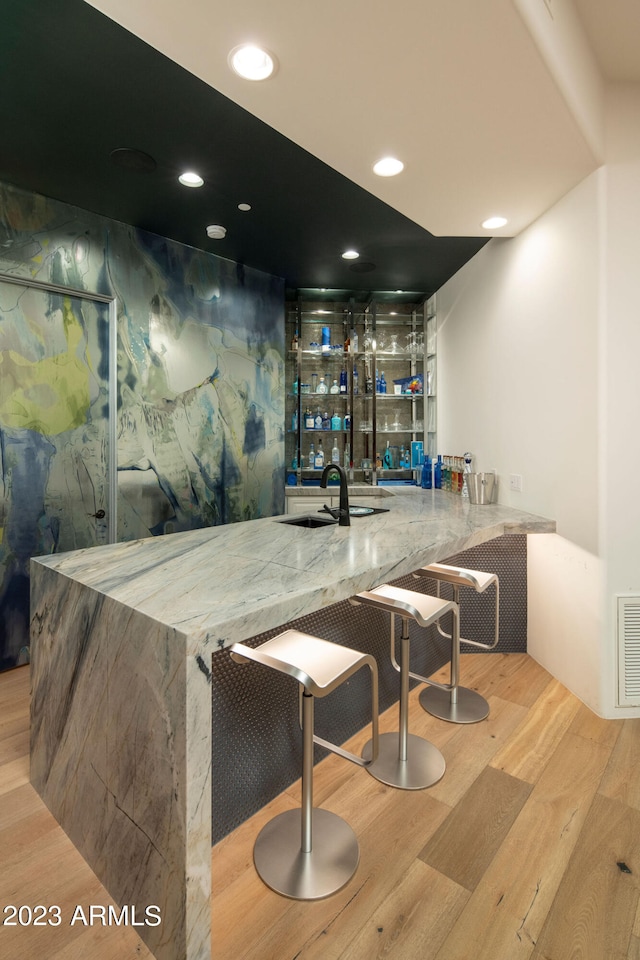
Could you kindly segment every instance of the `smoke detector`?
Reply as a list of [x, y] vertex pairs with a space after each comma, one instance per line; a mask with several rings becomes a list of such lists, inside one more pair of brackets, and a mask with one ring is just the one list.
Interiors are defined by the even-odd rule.
[[220, 225], [209, 225], [206, 229], [207, 236], [212, 239], [223, 239], [226, 235], [226, 228]]

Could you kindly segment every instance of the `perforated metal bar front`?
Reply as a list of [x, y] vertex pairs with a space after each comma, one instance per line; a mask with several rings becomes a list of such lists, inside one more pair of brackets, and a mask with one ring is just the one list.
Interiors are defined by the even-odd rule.
[[[213, 757], [213, 843], [217, 842], [300, 777], [301, 749], [296, 681], [260, 668], [255, 664], [235, 665], [227, 650], [214, 653], [212, 669]], [[293, 621], [286, 626], [375, 655], [379, 668], [381, 713], [399, 699], [398, 677], [389, 660], [389, 614], [343, 601]], [[527, 594], [526, 535], [501, 537], [442, 561], [498, 574], [501, 583], [500, 641], [494, 653], [526, 652]], [[367, 671], [360, 671], [325, 700], [316, 702], [316, 733], [341, 744], [370, 722], [370, 691]], [[438, 636], [434, 626], [423, 631], [410, 621], [411, 670], [428, 676], [449, 661], [449, 643]], [[461, 633], [490, 643], [493, 639], [492, 590], [478, 596], [473, 590], [461, 590]], [[435, 594], [435, 582], [415, 579], [410, 575], [392, 582], [407, 589]], [[283, 631], [283, 625], [243, 642], [255, 647]], [[441, 595], [446, 597], [450, 587], [441, 583]], [[327, 753], [316, 747], [316, 762]]]

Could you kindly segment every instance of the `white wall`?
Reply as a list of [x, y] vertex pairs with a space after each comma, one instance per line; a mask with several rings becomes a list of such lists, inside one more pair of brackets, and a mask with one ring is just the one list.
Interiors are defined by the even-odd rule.
[[[599, 557], [599, 363], [599, 307], [603, 173], [598, 170], [517, 238], [491, 242], [437, 293], [439, 448], [445, 453], [475, 452], [478, 470], [497, 468], [500, 481], [499, 501], [556, 519], [558, 535], [531, 538], [529, 554], [529, 602], [528, 647], [531, 654], [597, 712], [602, 712], [600, 684], [600, 619], [601, 561]], [[522, 475], [523, 493], [509, 491], [509, 474]]]
[[[640, 85], [610, 85], [606, 103], [606, 163], [514, 240], [491, 242], [438, 292], [439, 444], [442, 451], [456, 453], [469, 449], [477, 454], [478, 469], [496, 468], [500, 477], [500, 501], [556, 519], [558, 535], [529, 537], [529, 578], [528, 647], [531, 654], [602, 717], [640, 716], [640, 708], [617, 707], [616, 596], [640, 593], [640, 498], [636, 493], [640, 471]], [[523, 475], [523, 493], [509, 491], [509, 474]]]
[[[640, 594], [640, 498], [637, 494], [640, 478], [640, 85], [617, 85], [609, 89], [607, 107], [607, 166], [606, 245], [605, 250], [606, 284], [603, 295], [605, 321], [602, 346], [603, 390], [602, 430], [606, 439], [602, 460], [605, 473], [602, 515], [602, 553], [606, 561], [605, 599], [605, 638], [610, 649], [615, 647], [615, 609], [617, 594]], [[602, 675], [603, 697], [607, 700], [615, 689], [615, 657], [605, 660]]]
[[[516, 239], [492, 241], [437, 293], [438, 333], [438, 430], [442, 453], [474, 452], [479, 470], [498, 469], [501, 502], [557, 519], [558, 533], [596, 554], [598, 547], [598, 405], [598, 204], [601, 176], [595, 173]], [[520, 474], [524, 480], [522, 494], [509, 491], [509, 474]]]

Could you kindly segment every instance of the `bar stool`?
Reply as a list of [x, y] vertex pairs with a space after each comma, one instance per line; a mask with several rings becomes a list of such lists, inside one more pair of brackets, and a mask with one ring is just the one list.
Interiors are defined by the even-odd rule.
[[[421, 627], [427, 627], [449, 612], [454, 615], [454, 633], [457, 633], [458, 607], [456, 603], [390, 585], [384, 584], [369, 591], [361, 592], [351, 599], [352, 603], [369, 605], [391, 613], [390, 652], [392, 666], [400, 673], [399, 731], [380, 735], [378, 759], [366, 768], [372, 776], [386, 784], [403, 789], [420, 789], [428, 787], [440, 780], [445, 771], [445, 761], [440, 751], [428, 740], [408, 733], [408, 702], [410, 677], [425, 682], [425, 678], [409, 670], [409, 619], [413, 619]], [[395, 648], [395, 615], [400, 615], [402, 621], [401, 644], [401, 663], [397, 663]], [[363, 757], [370, 758], [372, 746], [370, 741], [363, 750]]]
[[[238, 642], [230, 647], [231, 656], [238, 664], [252, 661], [292, 677], [299, 682], [300, 718], [303, 748], [302, 771], [302, 805], [300, 809], [287, 811], [270, 820], [258, 835], [254, 847], [254, 861], [257, 872], [265, 883], [276, 892], [293, 899], [314, 900], [326, 897], [342, 888], [354, 874], [359, 861], [359, 846], [352, 828], [336, 814], [313, 806], [313, 743], [317, 744], [363, 767], [375, 761], [378, 749], [378, 675], [376, 660], [371, 656], [295, 630], [291, 628], [254, 649]], [[325, 697], [366, 664], [371, 672], [372, 712], [372, 756], [365, 760], [314, 734], [314, 697]]]
[[447, 686], [428, 679], [429, 686], [422, 691], [419, 698], [422, 707], [433, 716], [456, 723], [471, 723], [481, 721], [487, 717], [490, 709], [487, 700], [475, 691], [459, 686], [459, 662], [461, 642], [488, 650], [494, 649], [499, 639], [499, 583], [497, 575], [438, 563], [434, 563], [414, 572], [415, 577], [424, 577], [436, 580], [438, 598], [440, 593], [440, 581], [453, 585], [453, 601], [459, 605], [459, 591], [462, 586], [471, 587], [478, 593], [483, 593], [491, 584], [495, 584], [495, 633], [493, 642], [489, 644], [461, 637], [455, 629], [453, 635], [448, 634], [438, 625], [438, 631], [444, 637], [451, 640], [451, 663], [450, 682]]

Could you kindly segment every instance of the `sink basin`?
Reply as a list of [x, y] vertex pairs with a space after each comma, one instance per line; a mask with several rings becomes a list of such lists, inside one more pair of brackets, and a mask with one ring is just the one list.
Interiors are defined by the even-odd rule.
[[311, 515], [298, 515], [277, 521], [281, 523], [306, 528], [315, 528], [327, 526], [336, 525], [338, 521], [327, 515], [323, 516]]
[[382, 508], [354, 505], [350, 505], [349, 510], [350, 516], [355, 517], [369, 516], [386, 512], [389, 512], [389, 508]]

